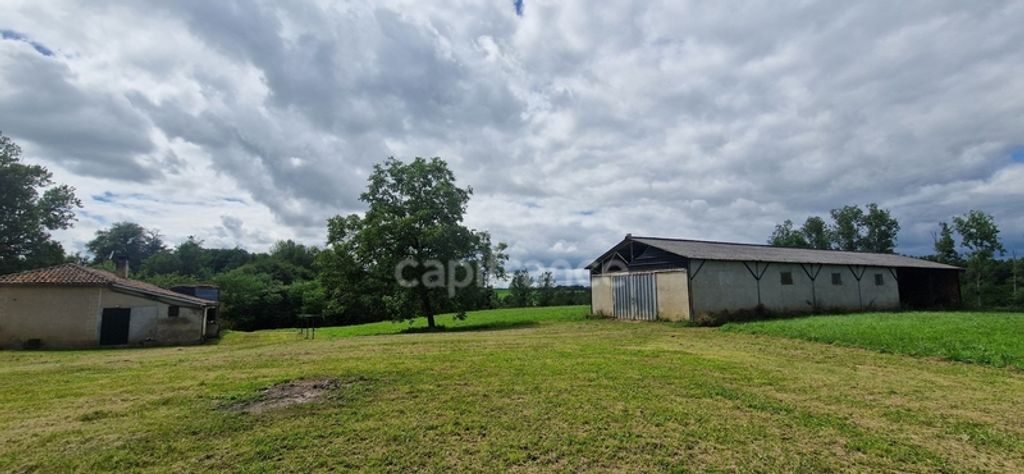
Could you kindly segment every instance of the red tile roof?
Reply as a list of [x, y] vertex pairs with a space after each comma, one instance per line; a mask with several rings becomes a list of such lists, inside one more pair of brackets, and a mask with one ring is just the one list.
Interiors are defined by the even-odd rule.
[[103, 286], [118, 290], [144, 293], [152, 296], [168, 298], [196, 305], [213, 306], [215, 302], [175, 292], [141, 281], [120, 277], [111, 272], [87, 267], [76, 264], [64, 264], [56, 266], [37, 269], [4, 275], [0, 275], [0, 286]]

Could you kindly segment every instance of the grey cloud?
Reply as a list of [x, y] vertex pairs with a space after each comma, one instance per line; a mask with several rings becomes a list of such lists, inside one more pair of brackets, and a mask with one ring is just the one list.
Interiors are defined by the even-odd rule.
[[[160, 67], [170, 89], [198, 91], [191, 95], [126, 92], [129, 102], [98, 93], [105, 120], [134, 120], [118, 128], [107, 147], [130, 157], [153, 155], [146, 130], [150, 123], [164, 136], [194, 144], [210, 157], [215, 171], [231, 178], [297, 233], [315, 239], [330, 214], [356, 212], [370, 166], [386, 157], [443, 156], [451, 162], [461, 183], [476, 189], [467, 221], [512, 244], [516, 259], [584, 261], [628, 233], [760, 242], [784, 218], [799, 220], [844, 204], [875, 202], [892, 208], [903, 224], [900, 251], [927, 252], [935, 222], [975, 207], [995, 213], [1010, 247], [1024, 248], [1024, 220], [1018, 204], [1020, 167], [1006, 151], [1022, 142], [1020, 120], [1024, 113], [1024, 6], [1019, 2], [967, 3], [943, 0], [900, 2], [749, 2], [741, 5], [703, 2], [631, 2], [535, 1], [519, 17], [510, 5], [388, 2], [320, 6], [312, 3], [189, 2], [159, 5], [157, 16], [136, 7], [131, 14], [157, 18], [191, 45], [178, 56], [148, 59], [135, 68]], [[22, 111], [15, 117], [2, 107], [0, 120], [31, 131], [26, 107], [39, 96], [21, 91]], [[37, 63], [48, 59], [19, 44]], [[40, 133], [39, 143], [63, 143]], [[168, 171], [182, 165], [170, 154]]]
[[74, 82], [73, 72], [65, 65], [54, 59], [38, 55], [17, 43], [0, 42], [0, 122], [6, 127], [4, 131], [17, 139], [30, 141], [49, 158], [82, 175], [134, 181], [147, 181], [160, 176], [159, 164], [147, 163], [144, 157], [155, 149], [149, 137], [150, 128], [146, 117], [138, 113], [124, 97], [93, 90], [85, 90]]

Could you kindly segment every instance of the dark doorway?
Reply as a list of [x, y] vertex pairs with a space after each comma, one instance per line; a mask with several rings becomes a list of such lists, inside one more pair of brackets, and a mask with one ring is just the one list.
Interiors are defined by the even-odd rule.
[[904, 308], [917, 309], [934, 309], [955, 307], [960, 304], [961, 300], [959, 277], [959, 270], [907, 268], [899, 268], [896, 273], [901, 304]]
[[100, 341], [100, 345], [123, 345], [128, 344], [131, 308], [104, 308], [102, 315]]

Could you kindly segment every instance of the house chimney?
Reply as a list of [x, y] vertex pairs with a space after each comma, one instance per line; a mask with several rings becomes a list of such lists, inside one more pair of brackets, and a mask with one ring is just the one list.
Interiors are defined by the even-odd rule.
[[122, 278], [128, 278], [130, 270], [128, 258], [123, 256], [117, 256], [114, 258], [115, 268], [115, 274]]

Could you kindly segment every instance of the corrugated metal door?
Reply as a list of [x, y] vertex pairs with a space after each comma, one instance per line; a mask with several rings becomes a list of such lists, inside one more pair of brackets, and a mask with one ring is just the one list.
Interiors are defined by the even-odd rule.
[[657, 320], [657, 295], [655, 273], [643, 273], [617, 276], [613, 276], [613, 312], [615, 317], [623, 319]]

